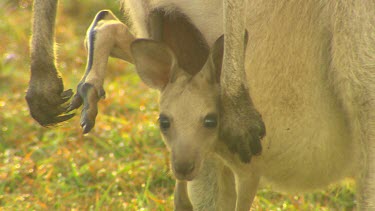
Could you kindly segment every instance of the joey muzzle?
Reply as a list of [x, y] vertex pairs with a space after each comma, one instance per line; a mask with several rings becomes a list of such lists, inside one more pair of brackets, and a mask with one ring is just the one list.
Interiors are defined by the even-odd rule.
[[173, 147], [172, 150], [172, 169], [175, 176], [178, 180], [182, 180], [189, 181], [193, 180], [197, 174], [199, 170], [200, 165], [200, 161], [198, 153], [194, 152], [195, 151], [190, 148], [192, 147], [183, 146], [179, 146], [181, 147]]

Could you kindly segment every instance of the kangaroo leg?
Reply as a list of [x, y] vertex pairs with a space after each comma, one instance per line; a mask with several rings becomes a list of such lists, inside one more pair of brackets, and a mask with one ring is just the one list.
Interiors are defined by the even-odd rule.
[[193, 207], [189, 199], [187, 187], [187, 182], [185, 181], [178, 181], [177, 179], [174, 193], [174, 210], [177, 211], [193, 211]]
[[[210, 210], [216, 211], [219, 210], [225, 211], [230, 210], [235, 210], [236, 206], [236, 193], [235, 180], [231, 169], [214, 161], [205, 162], [203, 172], [197, 178], [190, 182], [182, 181], [177, 181], [174, 194], [175, 211]], [[191, 196], [194, 208], [189, 198], [189, 195]], [[187, 187], [189, 184], [189, 193]], [[249, 202], [248, 198], [245, 202]]]
[[363, 162], [359, 164], [361, 168], [361, 174], [358, 179], [358, 210], [375, 210], [375, 22], [375, 14], [373, 8], [375, 8], [375, 2], [371, 0], [358, 2], [356, 1], [344, 1], [334, 5], [334, 9], [332, 28], [332, 68], [330, 74], [335, 89], [348, 116], [350, 126], [353, 139], [357, 141], [355, 144], [359, 144], [363, 147], [361, 153]]
[[[256, 163], [258, 161], [254, 160], [251, 164], [241, 162], [240, 158], [230, 152], [224, 143], [220, 142], [214, 147], [216, 152], [223, 162], [227, 171], [223, 171], [223, 175], [221, 181], [220, 187], [222, 191], [220, 191], [221, 197], [218, 203], [223, 203], [234, 204], [226, 210], [246, 211], [250, 210], [251, 206], [256, 194], [258, 187], [261, 175]], [[235, 201], [231, 203], [227, 203], [230, 201]]]
[[250, 210], [253, 201], [257, 192], [258, 185], [260, 180], [260, 176], [255, 172], [250, 173], [248, 172], [244, 174], [240, 172], [236, 172], [235, 175], [236, 191], [237, 195], [236, 206], [236, 211], [246, 211]]
[[67, 103], [73, 94], [71, 89], [64, 91], [63, 80], [56, 66], [54, 46], [55, 32], [55, 21], [58, 1], [56, 0], [47, 1], [41, 0], [35, 0], [33, 6], [33, 27], [30, 50], [31, 50], [31, 75], [29, 85], [26, 96], [26, 100], [29, 107], [31, 116], [42, 126], [47, 126], [54, 125], [72, 118], [75, 114], [65, 114], [67, 107]]
[[199, 174], [193, 180], [188, 182], [188, 194], [191, 202], [195, 211], [214, 211], [223, 210], [218, 203], [220, 187], [219, 186], [219, 181], [222, 168], [224, 167], [222, 162], [214, 157], [207, 157], [203, 162]]
[[86, 46], [88, 53], [86, 71], [78, 85], [76, 93], [71, 103], [69, 110], [72, 110], [84, 105], [81, 116], [81, 124], [84, 133], [88, 133], [94, 126], [97, 113], [97, 103], [99, 99], [105, 97], [103, 86], [108, 58], [110, 56], [124, 60], [132, 63], [132, 57], [130, 53], [130, 45], [135, 38], [126, 25], [125, 25], [116, 18], [111, 11], [103, 10], [98, 13], [88, 30], [86, 38]]
[[218, 187], [219, 187], [218, 201], [217, 202], [218, 206], [216, 207], [220, 208], [220, 210], [224, 211], [231, 210], [235, 210], [236, 206], [237, 195], [236, 192], [235, 179], [232, 171], [229, 167], [225, 166], [224, 166], [218, 179], [219, 179]]

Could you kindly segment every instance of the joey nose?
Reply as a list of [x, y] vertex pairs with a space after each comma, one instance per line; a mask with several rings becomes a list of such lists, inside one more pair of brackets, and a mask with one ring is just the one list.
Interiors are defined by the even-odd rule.
[[195, 166], [194, 162], [176, 162], [175, 165], [174, 170], [175, 168], [176, 173], [182, 175], [186, 176], [190, 174], [194, 171]]

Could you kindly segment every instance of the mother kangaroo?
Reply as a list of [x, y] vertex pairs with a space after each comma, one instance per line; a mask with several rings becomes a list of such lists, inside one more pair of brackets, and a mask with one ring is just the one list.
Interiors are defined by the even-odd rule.
[[[98, 14], [88, 31], [87, 44], [89, 55], [86, 73], [68, 110], [84, 105], [81, 120], [84, 131], [88, 132], [94, 125], [97, 112], [96, 103], [104, 94], [103, 83], [107, 58], [111, 56], [135, 63], [138, 74], [146, 84], [161, 91], [161, 111], [168, 110], [159, 117], [161, 129], [173, 129], [172, 135], [164, 134], [167, 144], [172, 149], [172, 166], [178, 181], [175, 201], [182, 204], [182, 208], [191, 209], [190, 202], [195, 210], [248, 210], [261, 180], [275, 189], [294, 192], [312, 190], [323, 187], [346, 177], [356, 177], [358, 188], [358, 210], [375, 210], [375, 2], [371, 0], [356, 1], [300, 0], [271, 2], [263, 0], [206, 0], [123, 0], [124, 6], [133, 24], [130, 30], [108, 11], [103, 11]], [[62, 82], [54, 65], [53, 54], [53, 31], [56, 1], [34, 1], [34, 24], [32, 44], [32, 64], [30, 86], [26, 97], [32, 116], [44, 126], [67, 120], [72, 115], [61, 115], [66, 109], [63, 105], [72, 95], [71, 91], [63, 91]], [[181, 115], [191, 110], [170, 109], [182, 104], [181, 109], [198, 108], [185, 99], [181, 102], [172, 97], [165, 97], [169, 86], [179, 84], [194, 91], [180, 93], [195, 93], [196, 89], [215, 86], [202, 85], [193, 79], [208, 69], [215, 69], [215, 77], [220, 77], [220, 101], [219, 109], [199, 95], [186, 95], [205, 108], [210, 105], [212, 109], [207, 113], [204, 108], [189, 116]], [[222, 139], [238, 157], [219, 148], [211, 155], [204, 156], [205, 152], [200, 146], [208, 139]], [[223, 67], [216, 65], [221, 42], [216, 40], [224, 32], [225, 36]], [[203, 132], [194, 137], [176, 128], [192, 125], [193, 131], [205, 131], [200, 127], [211, 128], [214, 132]], [[243, 35], [247, 27], [249, 41], [245, 49]], [[262, 119], [267, 127], [267, 136], [259, 143], [264, 134]], [[181, 120], [197, 121], [202, 118], [203, 125]], [[142, 40], [134, 41], [137, 38], [151, 38], [158, 41]], [[41, 9], [52, 11], [52, 17], [45, 12]], [[182, 149], [188, 149], [193, 153], [184, 153]], [[247, 206], [238, 201], [249, 201]], [[246, 195], [242, 195], [242, 189], [247, 189]], [[254, 107], [263, 115], [261, 119]], [[247, 93], [248, 86], [251, 98]]]

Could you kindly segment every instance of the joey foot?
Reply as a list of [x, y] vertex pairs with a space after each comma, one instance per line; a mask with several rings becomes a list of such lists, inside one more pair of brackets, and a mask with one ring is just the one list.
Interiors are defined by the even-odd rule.
[[67, 109], [68, 105], [67, 103], [73, 94], [71, 89], [64, 91], [63, 80], [59, 75], [55, 67], [54, 66], [45, 68], [52, 68], [55, 70], [48, 74], [45, 70], [43, 74], [32, 74], [27, 92], [25, 98], [27, 102], [31, 115], [40, 125], [45, 126], [49, 126], [57, 124], [65, 121], [73, 117], [75, 114], [66, 114]]
[[242, 85], [240, 92], [235, 96], [230, 96], [224, 92], [221, 95], [220, 139], [224, 141], [231, 152], [238, 153], [240, 160], [245, 163], [250, 163], [252, 155], [260, 155], [262, 151], [261, 139], [264, 137], [266, 132], [264, 123], [259, 113], [254, 107], [248, 91], [246, 87]]
[[95, 124], [95, 120], [98, 112], [98, 108], [97, 104], [99, 100], [105, 96], [104, 88], [100, 88], [98, 91], [92, 84], [88, 83], [80, 83], [77, 88], [77, 93], [75, 94], [68, 110], [70, 111], [79, 108], [83, 103], [83, 108], [81, 113], [81, 117], [80, 124], [83, 129], [83, 133], [85, 134], [91, 131]]

